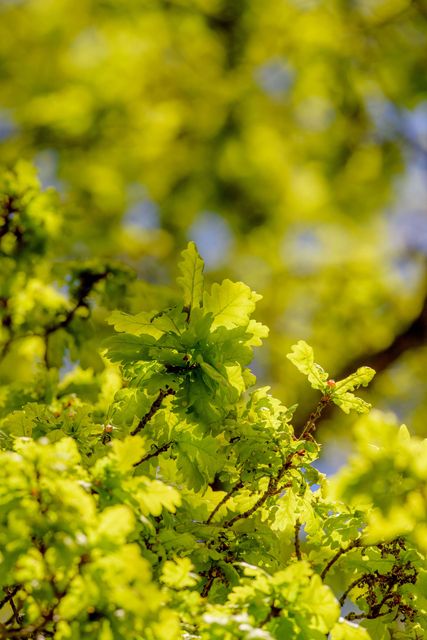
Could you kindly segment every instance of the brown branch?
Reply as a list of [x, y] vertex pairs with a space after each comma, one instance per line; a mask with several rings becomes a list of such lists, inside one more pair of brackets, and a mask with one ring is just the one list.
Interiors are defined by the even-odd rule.
[[129, 434], [133, 436], [139, 433], [159, 410], [164, 399], [166, 397], [169, 395], [174, 395], [175, 391], [170, 388], [165, 389], [160, 389], [157, 398], [153, 402], [149, 410], [140, 420], [137, 426]]
[[370, 607], [368, 612], [364, 612], [358, 613], [354, 612], [350, 612], [344, 617], [349, 621], [353, 620], [362, 619], [374, 619], [390, 613], [394, 609], [393, 604], [388, 610], [381, 613], [382, 608], [394, 595], [393, 591], [394, 585], [392, 584], [388, 584], [386, 592], [381, 601], [377, 603]]
[[136, 467], [145, 462], [155, 457], [161, 453], [166, 451], [174, 444], [174, 440], [166, 443], [159, 447], [155, 447], [154, 451], [146, 455], [137, 462], [133, 464], [133, 467]]
[[240, 489], [243, 487], [243, 482], [239, 481], [220, 501], [213, 510], [206, 521], [205, 524], [210, 524], [212, 520], [221, 507]]
[[322, 571], [320, 576], [323, 581], [326, 575], [332, 567], [339, 559], [342, 556], [353, 549], [361, 546], [360, 538], [349, 543], [349, 545], [345, 548], [341, 547], [332, 558], [331, 558]]
[[107, 267], [106, 270], [100, 273], [82, 273], [80, 277], [80, 285], [77, 294], [77, 299], [73, 307], [67, 312], [62, 320], [57, 322], [52, 325], [45, 328], [44, 333], [45, 337], [58, 330], [67, 327], [73, 319], [77, 311], [81, 308], [88, 308], [88, 303], [87, 298], [92, 292], [96, 284], [107, 278], [110, 273], [110, 271]]
[[3, 219], [3, 223], [0, 227], [0, 239], [4, 237], [10, 230], [10, 228], [12, 221], [12, 214], [19, 212], [15, 207], [14, 196], [8, 195], [5, 199], [3, 205], [4, 209], [4, 213], [2, 213], [1, 218]]
[[368, 574], [362, 574], [364, 575], [360, 576], [353, 581], [347, 588], [342, 595], [339, 601], [341, 608], [344, 604], [347, 597], [351, 590], [359, 584], [363, 582]]
[[316, 407], [308, 417], [305, 423], [299, 438], [302, 439], [307, 436], [311, 435], [314, 430], [325, 409], [330, 403], [331, 397], [325, 394], [318, 403]]
[[302, 559], [301, 549], [299, 536], [301, 528], [301, 523], [298, 519], [295, 524], [294, 533], [294, 543], [296, 555], [298, 561], [301, 561]]
[[209, 570], [207, 574], [207, 579], [205, 583], [201, 592], [201, 597], [206, 598], [208, 595], [210, 590], [214, 583], [215, 579], [224, 577], [221, 571], [216, 565], [212, 565]]
[[264, 626], [273, 619], [281, 616], [282, 608], [280, 608], [274, 605], [271, 605], [270, 610], [267, 615], [263, 621], [259, 623], [259, 626], [262, 627]]
[[32, 637], [35, 632], [42, 630], [45, 624], [52, 621], [54, 616], [55, 609], [57, 605], [55, 605], [52, 609], [42, 616], [41, 620], [36, 624], [29, 625], [29, 626], [18, 629], [6, 629], [4, 625], [0, 624], [0, 640], [8, 640], [12, 638], [22, 638], [27, 639]]
[[6, 592], [6, 596], [0, 601], [0, 609], [2, 609], [4, 605], [8, 603], [17, 593], [21, 588], [20, 584], [15, 586], [11, 588], [5, 587], [2, 589]]
[[10, 604], [12, 609], [13, 615], [12, 617], [18, 625], [21, 624], [21, 617], [15, 603], [13, 598], [10, 599]]
[[[285, 487], [278, 487], [280, 481], [285, 473], [292, 465], [293, 457], [297, 452], [289, 454], [283, 464], [276, 477], [270, 476], [267, 488], [263, 494], [258, 498], [254, 505], [243, 513], [237, 514], [223, 524], [223, 527], [229, 528], [235, 524], [238, 520], [248, 518], [260, 508], [266, 501], [270, 497], [276, 494]], [[289, 484], [284, 486], [290, 486]]]
[[361, 366], [370, 366], [378, 373], [382, 372], [392, 364], [404, 353], [409, 350], [427, 343], [427, 295], [419, 313], [410, 325], [395, 337], [389, 346], [372, 354], [361, 356], [349, 363], [339, 374], [339, 378], [345, 377]]
[[9, 337], [2, 346], [0, 352], [0, 360], [1, 360], [6, 356], [9, 351], [11, 345], [13, 341], [13, 340], [12, 336], [9, 336]]
[[48, 354], [48, 348], [49, 336], [60, 329], [65, 328], [71, 323], [79, 309], [84, 308], [90, 311], [87, 298], [93, 290], [94, 286], [99, 282], [107, 278], [110, 273], [109, 269], [107, 267], [104, 272], [100, 273], [82, 272], [80, 275], [80, 284], [77, 293], [77, 299], [73, 307], [67, 311], [63, 319], [45, 328], [43, 334], [45, 342], [45, 351], [44, 358], [46, 367], [49, 367]]
[[238, 520], [248, 518], [263, 505], [268, 498], [272, 495], [273, 478], [270, 478], [269, 484], [266, 491], [262, 494], [251, 508], [242, 513], [236, 515], [232, 518], [224, 523], [223, 527], [230, 527], [234, 525]]

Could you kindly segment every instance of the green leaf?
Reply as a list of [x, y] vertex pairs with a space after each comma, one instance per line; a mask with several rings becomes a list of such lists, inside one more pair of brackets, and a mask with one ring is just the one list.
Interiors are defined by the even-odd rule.
[[324, 634], [336, 623], [339, 616], [340, 610], [339, 604], [332, 591], [328, 586], [322, 584], [322, 581], [319, 575], [314, 575], [312, 578], [308, 587], [303, 594], [303, 604], [307, 611], [307, 616], [311, 617], [313, 626]]
[[367, 386], [374, 376], [376, 371], [369, 367], [359, 367], [356, 372], [337, 382], [331, 389], [331, 397], [334, 403], [342, 409], [346, 414], [353, 410], [359, 413], [367, 413], [372, 406], [363, 400], [355, 396], [350, 392], [362, 386]]
[[330, 375], [319, 365], [314, 362], [314, 353], [312, 348], [305, 341], [301, 340], [298, 343], [292, 346], [292, 351], [286, 356], [297, 368], [300, 372], [307, 376], [312, 388], [324, 391], [328, 388], [326, 383]]
[[133, 464], [139, 461], [146, 452], [145, 441], [141, 436], [127, 436], [123, 441], [116, 440], [112, 443], [113, 451], [112, 456], [120, 473], [125, 473], [133, 468]]
[[213, 317], [212, 331], [221, 325], [229, 329], [241, 326], [247, 326], [249, 322], [250, 316], [254, 311], [256, 302], [261, 299], [261, 296], [252, 291], [249, 287], [241, 282], [233, 282], [227, 279], [220, 284], [216, 283], [212, 285], [210, 293], [204, 292], [203, 306], [206, 313], [211, 313]]
[[181, 497], [179, 493], [175, 488], [170, 486], [159, 480], [154, 480], [144, 477], [137, 477], [135, 484], [135, 497], [142, 511], [146, 515], [150, 515], [159, 516], [164, 508], [171, 512], [175, 512], [177, 506], [181, 505]]
[[[370, 640], [371, 636], [368, 634], [367, 630], [355, 623], [340, 619], [335, 625], [332, 629], [330, 633], [330, 640]], [[378, 636], [375, 636], [376, 640], [377, 640]]]
[[[388, 625], [383, 618], [379, 618], [371, 620], [365, 620], [364, 625], [366, 626], [368, 634], [366, 637], [373, 640], [393, 640], [398, 637], [393, 632], [392, 636], [389, 630]], [[424, 640], [425, 636], [413, 635], [408, 637], [405, 633], [406, 639], [415, 640]], [[364, 640], [363, 635], [360, 640]], [[359, 640], [358, 636], [356, 640]]]
[[225, 365], [226, 375], [229, 383], [237, 392], [239, 396], [245, 391], [246, 387], [245, 381], [242, 376], [242, 368], [238, 365]]
[[181, 431], [177, 440], [176, 449], [178, 454], [177, 459], [177, 463], [188, 485], [196, 491], [198, 491], [205, 487], [214, 477], [216, 472], [220, 470], [224, 462], [223, 456], [219, 455], [219, 448], [218, 441], [212, 436], [206, 435], [194, 428], [192, 429], [188, 426], [185, 430]]
[[357, 371], [351, 374], [347, 377], [343, 379], [338, 381], [333, 389], [333, 395], [339, 395], [349, 391], [353, 391], [361, 386], [365, 386], [366, 387], [375, 375], [375, 370], [369, 367], [365, 366], [357, 369]]
[[139, 360], [157, 360], [164, 362], [172, 363], [175, 357], [178, 362], [182, 363], [182, 354], [178, 354], [176, 347], [178, 343], [176, 338], [165, 334], [157, 341], [152, 335], [144, 334], [136, 336], [126, 333], [112, 336], [105, 341], [105, 345], [107, 348], [107, 356], [112, 362], [133, 363]]
[[200, 307], [202, 300], [204, 284], [204, 279], [203, 275], [204, 263], [199, 254], [194, 242], [189, 242], [187, 247], [181, 254], [182, 259], [179, 264], [179, 268], [183, 276], [178, 277], [177, 281], [183, 291], [184, 297], [184, 305], [188, 313], [189, 318], [191, 310], [195, 307]]
[[253, 319], [250, 319], [246, 331], [251, 335], [250, 339], [246, 341], [246, 344], [250, 346], [262, 346], [262, 339], [267, 337], [269, 333], [269, 328], [265, 325]]
[[124, 363], [131, 362], [135, 362], [136, 360], [148, 357], [148, 349], [156, 344], [156, 339], [152, 336], [136, 336], [126, 333], [124, 334], [116, 335], [112, 336], [105, 341], [105, 345], [107, 348], [107, 357], [113, 362], [120, 362]]
[[166, 561], [163, 566], [163, 570], [161, 580], [166, 585], [175, 589], [180, 589], [195, 586], [198, 580], [198, 576], [192, 572], [194, 567], [190, 559], [186, 557], [182, 558], [177, 558], [173, 561]]
[[280, 500], [275, 511], [274, 518], [272, 525], [273, 530], [277, 530], [282, 531], [289, 530], [294, 527], [297, 517], [297, 503], [295, 493], [292, 491], [287, 491], [280, 499]]
[[354, 373], [342, 380], [336, 383], [328, 380], [329, 374], [319, 365], [314, 360], [314, 353], [312, 348], [304, 341], [300, 340], [297, 344], [292, 346], [292, 351], [286, 356], [303, 374], [307, 376], [312, 387], [326, 393], [336, 405], [340, 407], [346, 414], [353, 410], [359, 413], [365, 413], [370, 410], [371, 405], [363, 400], [355, 396], [350, 391], [361, 386], [366, 386], [375, 375], [375, 371], [369, 367], [361, 367]]
[[149, 335], [156, 339], [160, 338], [165, 332], [154, 326], [151, 320], [155, 312], [141, 312], [136, 315], [131, 315], [121, 311], [116, 310], [111, 313], [107, 319], [107, 322], [114, 327], [117, 332], [125, 332], [137, 336], [144, 334]]
[[332, 399], [335, 404], [341, 408], [344, 412], [348, 414], [351, 410], [355, 411], [360, 414], [368, 412], [372, 405], [368, 403], [360, 398], [349, 392], [347, 392], [342, 395], [336, 396], [332, 394]]
[[106, 509], [101, 513], [99, 525], [97, 532], [97, 537], [101, 544], [103, 540], [108, 540], [118, 544], [123, 543], [134, 528], [135, 526], [135, 522], [134, 517], [130, 509], [124, 505], [115, 505]]

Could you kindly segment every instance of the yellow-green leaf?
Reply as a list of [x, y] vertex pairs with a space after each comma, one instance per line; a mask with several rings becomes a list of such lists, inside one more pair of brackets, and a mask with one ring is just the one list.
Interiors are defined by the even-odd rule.
[[307, 376], [310, 383], [313, 388], [318, 390], [325, 391], [328, 385], [326, 385], [329, 375], [322, 367], [314, 362], [314, 353], [312, 348], [304, 341], [300, 340], [297, 344], [293, 345], [291, 353], [287, 354], [287, 358], [295, 365], [300, 372]]
[[213, 318], [212, 327], [212, 331], [221, 326], [231, 329], [236, 327], [248, 325], [250, 316], [254, 311], [256, 302], [261, 299], [261, 296], [252, 291], [249, 287], [241, 282], [233, 282], [227, 279], [220, 284], [216, 283], [212, 285], [210, 293], [206, 292], [204, 294], [203, 304], [205, 312], [212, 314]]
[[367, 630], [355, 623], [340, 619], [333, 628], [330, 633], [330, 640], [371, 640]]
[[113, 449], [113, 453], [112, 455], [116, 462], [116, 466], [121, 473], [125, 473], [132, 469], [133, 465], [141, 459], [146, 452], [143, 438], [139, 436], [127, 436], [123, 441], [115, 440], [112, 445]]
[[174, 561], [166, 561], [163, 567], [163, 571], [161, 579], [163, 583], [172, 588], [179, 589], [187, 587], [191, 587], [197, 584], [198, 578], [196, 574], [192, 573], [194, 567], [189, 558], [183, 557], [185, 558], [178, 558]]
[[143, 513], [149, 515], [159, 516], [164, 508], [171, 512], [175, 512], [176, 508], [181, 502], [180, 494], [176, 489], [158, 480], [152, 480], [142, 477], [136, 492], [135, 497], [139, 504]]
[[194, 242], [189, 242], [187, 247], [181, 254], [182, 259], [179, 264], [179, 268], [183, 276], [178, 277], [177, 281], [183, 291], [184, 297], [184, 304], [189, 313], [193, 307], [199, 307], [201, 303], [202, 299], [204, 284], [204, 279], [203, 275], [204, 263], [198, 252]]
[[111, 541], [118, 545], [125, 541], [127, 537], [135, 527], [135, 519], [130, 509], [124, 505], [115, 505], [104, 510], [100, 516], [100, 523], [97, 532], [98, 539], [106, 539]]
[[141, 312], [135, 315], [131, 315], [121, 311], [115, 310], [109, 316], [107, 320], [109, 324], [114, 326], [115, 330], [119, 332], [125, 332], [137, 336], [144, 334], [149, 335], [157, 339], [164, 335], [164, 332], [152, 324], [151, 320], [155, 312]]

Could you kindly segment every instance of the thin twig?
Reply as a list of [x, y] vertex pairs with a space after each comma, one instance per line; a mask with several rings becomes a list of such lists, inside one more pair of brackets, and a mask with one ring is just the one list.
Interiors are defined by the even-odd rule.
[[274, 605], [271, 605], [270, 609], [266, 617], [263, 621], [259, 623], [259, 627], [263, 627], [264, 626], [274, 618], [280, 617], [281, 611], [282, 613], [282, 608], [278, 607]]
[[55, 608], [53, 608], [44, 615], [40, 621], [36, 624], [31, 625], [17, 629], [5, 629], [4, 625], [0, 625], [0, 640], [8, 640], [12, 638], [23, 638], [27, 639], [33, 637], [34, 633], [42, 629], [46, 623], [51, 622], [53, 618], [54, 614]]
[[331, 558], [322, 571], [320, 576], [323, 581], [328, 572], [331, 568], [338, 560], [341, 556], [353, 549], [361, 546], [360, 539], [357, 539], [349, 543], [350, 544], [345, 548], [341, 547], [332, 558]]
[[213, 510], [204, 524], [210, 524], [212, 520], [221, 507], [239, 490], [244, 486], [242, 481], [240, 480], [220, 501]]
[[13, 615], [13, 617], [18, 625], [21, 623], [21, 618], [18, 610], [12, 597], [10, 600], [10, 604], [12, 609]]
[[137, 426], [131, 431], [130, 435], [134, 436], [140, 432], [157, 412], [160, 408], [163, 401], [166, 396], [170, 395], [174, 395], [175, 391], [170, 388], [166, 389], [160, 389], [157, 397], [152, 404], [149, 410], [140, 420]]
[[215, 579], [223, 577], [223, 575], [220, 569], [216, 565], [212, 565], [209, 570], [207, 576], [207, 580], [205, 583], [201, 592], [201, 597], [206, 598], [208, 595], [210, 590], [214, 583]]
[[4, 605], [8, 603], [17, 593], [21, 588], [21, 586], [19, 585], [15, 585], [14, 587], [10, 588], [4, 587], [4, 591], [6, 592], [6, 596], [0, 601], [0, 609], [2, 609]]
[[339, 603], [341, 607], [343, 606], [348, 595], [353, 588], [366, 579], [367, 574], [363, 574], [363, 575], [358, 578], [357, 578], [350, 584], [342, 595], [339, 601]]
[[320, 400], [312, 413], [308, 417], [300, 435], [298, 439], [303, 439], [308, 436], [315, 430], [317, 423], [321, 416], [325, 408], [330, 404], [331, 398], [329, 395], [324, 395]]
[[[238, 520], [248, 518], [264, 504], [269, 497], [275, 495], [284, 487], [278, 488], [279, 483], [285, 473], [292, 465], [293, 458], [296, 452], [292, 452], [287, 457], [279, 471], [276, 477], [271, 476], [266, 490], [258, 499], [252, 507], [244, 512], [236, 515], [232, 518], [224, 523], [223, 526], [228, 528], [234, 525]], [[289, 484], [284, 486], [290, 486]]]
[[295, 525], [294, 543], [297, 560], [301, 562], [302, 558], [299, 535], [301, 528], [301, 523], [297, 518]]
[[159, 447], [155, 447], [154, 451], [146, 455], [137, 462], [133, 464], [133, 467], [136, 467], [152, 458], [156, 457], [158, 455], [163, 452], [167, 451], [174, 443], [174, 441], [171, 441], [166, 443]]

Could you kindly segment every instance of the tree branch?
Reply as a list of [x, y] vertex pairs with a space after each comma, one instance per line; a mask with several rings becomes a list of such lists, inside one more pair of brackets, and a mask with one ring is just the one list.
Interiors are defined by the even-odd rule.
[[[9, 336], [0, 349], [0, 361], [6, 356], [13, 342], [18, 339], [36, 336], [41, 337], [45, 342], [45, 350], [44, 359], [46, 367], [49, 367], [48, 352], [48, 346], [49, 336], [53, 333], [62, 328], [66, 328], [73, 320], [77, 311], [81, 308], [89, 308], [87, 299], [96, 284], [107, 277], [111, 271], [107, 270], [99, 274], [94, 273], [82, 275], [81, 281], [77, 294], [77, 298], [74, 304], [65, 314], [63, 318], [45, 327], [38, 332], [32, 332], [27, 334], [15, 335], [11, 329], [13, 318], [9, 315], [4, 316], [2, 324], [5, 326], [5, 319], [9, 330]], [[0, 299], [0, 306], [6, 307], [9, 301], [4, 299]], [[59, 316], [64, 314], [57, 314]]]
[[336, 553], [329, 561], [321, 572], [320, 576], [323, 582], [326, 575], [332, 567], [339, 559], [343, 555], [353, 549], [361, 546], [360, 539], [357, 539], [349, 543], [350, 544], [345, 548], [341, 547]]
[[350, 362], [339, 374], [339, 378], [345, 377], [361, 366], [370, 366], [378, 373], [382, 372], [392, 364], [404, 353], [409, 350], [427, 343], [427, 295], [418, 314], [414, 319], [403, 331], [396, 335], [390, 345], [385, 348], [374, 353], [361, 356]]
[[344, 604], [347, 597], [351, 590], [359, 584], [363, 582], [369, 574], [362, 574], [364, 575], [360, 576], [353, 581], [347, 588], [342, 595], [339, 601], [341, 608]]
[[207, 574], [207, 579], [204, 585], [200, 595], [205, 599], [208, 595], [210, 590], [214, 583], [215, 579], [223, 577], [223, 573], [216, 565], [212, 565], [209, 570]]
[[300, 434], [299, 439], [302, 439], [312, 434], [315, 429], [317, 424], [321, 417], [323, 412], [330, 403], [330, 396], [326, 395], [321, 398], [321, 399], [313, 411], [308, 417]]
[[296, 555], [298, 561], [301, 561], [302, 559], [301, 549], [299, 536], [301, 528], [301, 523], [298, 519], [295, 524], [294, 533], [294, 543]]
[[243, 487], [243, 482], [239, 481], [220, 501], [213, 510], [206, 521], [205, 524], [210, 524], [212, 520], [221, 507], [240, 489]]
[[[297, 452], [289, 454], [283, 464], [276, 477], [270, 476], [267, 488], [263, 494], [258, 498], [254, 505], [243, 513], [237, 514], [223, 524], [223, 527], [229, 528], [235, 524], [238, 520], [248, 518], [264, 504], [269, 497], [276, 494], [285, 487], [278, 487], [280, 481], [285, 473], [292, 465], [293, 458]], [[284, 486], [290, 486], [289, 484]]]
[[133, 436], [139, 433], [159, 410], [164, 399], [166, 397], [169, 395], [175, 395], [175, 391], [170, 388], [166, 389], [160, 389], [157, 397], [152, 404], [149, 410], [140, 420], [138, 424], [129, 434]]
[[90, 311], [87, 299], [96, 284], [106, 278], [110, 272], [108, 268], [104, 272], [100, 273], [83, 272], [80, 277], [80, 285], [77, 292], [77, 298], [73, 307], [66, 312], [65, 317], [61, 320], [45, 328], [43, 334], [45, 342], [45, 363], [48, 368], [49, 366], [48, 355], [48, 343], [50, 335], [62, 328], [66, 328], [73, 320], [77, 311], [81, 308], [86, 308]]
[[133, 464], [133, 467], [136, 467], [152, 458], [156, 457], [158, 455], [163, 452], [167, 451], [174, 443], [174, 441], [171, 441], [166, 443], [159, 447], [155, 447], [154, 451], [146, 455], [137, 462]]
[[2, 609], [4, 605], [8, 603], [17, 593], [21, 588], [20, 584], [15, 586], [11, 588], [5, 587], [3, 589], [6, 593], [5, 597], [0, 601], [0, 609]]

